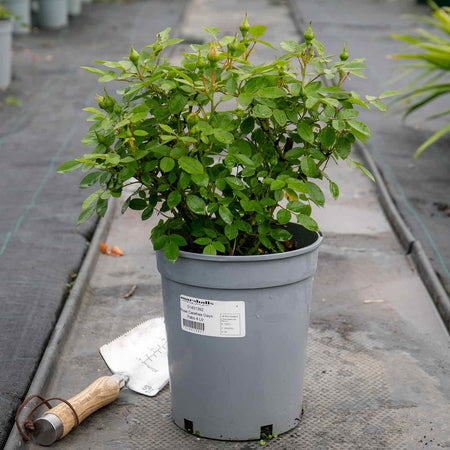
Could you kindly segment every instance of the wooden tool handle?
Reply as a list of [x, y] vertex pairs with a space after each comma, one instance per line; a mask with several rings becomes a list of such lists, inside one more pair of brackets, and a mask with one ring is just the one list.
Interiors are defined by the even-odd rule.
[[[105, 376], [99, 378], [81, 392], [68, 400], [76, 412], [80, 423], [90, 415], [102, 407], [110, 403], [116, 399], [120, 391], [119, 383], [113, 376]], [[73, 412], [68, 405], [64, 403], [60, 403], [55, 407], [47, 411], [45, 414], [54, 414], [60, 419], [63, 425], [63, 432], [61, 438], [68, 434], [72, 430], [76, 424], [76, 420]]]

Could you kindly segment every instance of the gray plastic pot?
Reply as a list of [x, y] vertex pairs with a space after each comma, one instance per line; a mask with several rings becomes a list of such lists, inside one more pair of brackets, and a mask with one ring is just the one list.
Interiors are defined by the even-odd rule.
[[30, 32], [31, 26], [31, 9], [30, 0], [3, 0], [3, 3], [7, 10], [11, 11], [11, 12], [19, 18], [14, 20], [14, 33], [19, 34], [26, 34]]
[[297, 250], [277, 254], [253, 256], [214, 256], [182, 252], [174, 265], [166, 259], [162, 251], [157, 252], [158, 269], [162, 277], [165, 321], [167, 334], [172, 412], [175, 424], [187, 431], [204, 437], [223, 440], [250, 440], [274, 433], [280, 434], [293, 428], [298, 423], [302, 407], [302, 389], [312, 284], [322, 237], [295, 224], [289, 224], [289, 230], [295, 237]]
[[81, 14], [82, 8], [82, 0], [68, 0], [68, 9], [69, 15], [76, 16]]
[[8, 87], [10, 83], [11, 79], [11, 57], [12, 43], [13, 21], [8, 19], [9, 20], [0, 20], [0, 89]]
[[54, 29], [58, 29], [67, 26], [68, 22], [68, 0], [39, 0], [39, 25], [43, 28]]

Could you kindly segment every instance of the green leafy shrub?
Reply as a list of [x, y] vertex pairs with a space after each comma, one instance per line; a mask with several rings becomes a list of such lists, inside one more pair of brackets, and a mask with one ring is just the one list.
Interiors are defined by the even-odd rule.
[[[394, 104], [404, 103], [404, 118], [408, 117], [412, 113], [429, 103], [437, 99], [450, 94], [450, 84], [449, 80], [450, 68], [450, 7], [439, 8], [434, 2], [429, 2], [433, 8], [432, 17], [416, 17], [416, 19], [427, 24], [435, 29], [436, 34], [424, 29], [418, 29], [416, 35], [407, 35], [391, 34], [393, 38], [410, 44], [411, 48], [420, 53], [393, 54], [390, 58], [414, 61], [403, 67], [407, 73], [417, 73], [415, 80], [406, 88], [406, 92], [395, 100]], [[414, 158], [418, 157], [422, 152], [445, 134], [450, 132], [450, 123], [435, 133], [420, 146], [415, 153]], [[430, 117], [435, 118], [450, 114], [450, 109], [446, 109]]]
[[15, 17], [10, 11], [6, 9], [7, 8], [0, 3], [0, 20], [7, 20], [11, 19]]
[[[125, 201], [122, 209], [142, 210], [142, 219], [146, 220], [156, 212], [162, 217], [152, 231], [154, 249], [163, 249], [168, 260], [176, 261], [180, 249], [207, 254], [248, 255], [282, 252], [292, 247], [290, 234], [285, 227], [288, 222], [295, 221], [312, 231], [319, 229], [311, 214], [311, 205], [324, 206], [325, 197], [317, 181], [325, 181], [334, 197], [338, 198], [339, 188], [326, 174], [328, 164], [342, 159], [371, 176], [361, 164], [348, 158], [355, 140], [364, 141], [370, 137], [368, 126], [359, 120], [356, 107], [386, 109], [378, 97], [367, 96], [363, 101], [356, 92], [346, 92], [342, 86], [350, 75], [362, 77], [365, 66], [361, 59], [349, 60], [345, 46], [337, 62], [325, 55], [324, 47], [315, 37], [310, 27], [306, 32], [304, 44], [289, 40], [279, 44], [283, 52], [272, 61], [261, 64], [250, 63], [253, 52], [258, 45], [273, 46], [261, 40], [266, 28], [261, 25], [250, 27], [246, 17], [240, 26], [240, 35], [219, 37], [219, 29], [204, 27], [213, 39], [205, 45], [193, 45], [178, 67], [162, 57], [163, 50], [182, 41], [169, 38], [170, 28], [160, 33], [157, 40], [139, 53], [132, 48], [127, 59], [116, 62], [97, 61], [108, 69], [84, 68], [99, 75], [99, 82], [120, 81], [126, 86], [119, 90], [120, 102], [105, 92], [98, 100], [99, 108], [85, 108], [93, 124], [83, 143], [95, 147], [92, 153], [63, 164], [57, 171], [64, 173], [80, 168], [89, 172], [81, 182], [82, 189], [98, 183], [101, 187], [85, 200], [79, 223], [85, 222], [95, 211], [101, 216], [105, 214], [110, 196], [120, 197], [125, 186], [134, 186], [135, 190]], [[332, 86], [323, 85], [322, 77], [330, 81]]]

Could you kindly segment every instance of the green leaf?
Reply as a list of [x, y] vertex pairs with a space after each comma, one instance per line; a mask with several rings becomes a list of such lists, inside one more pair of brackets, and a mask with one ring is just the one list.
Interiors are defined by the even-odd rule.
[[215, 130], [214, 131], [214, 137], [220, 142], [226, 144], [230, 144], [232, 143], [234, 139], [233, 134], [227, 131], [221, 129], [217, 129]]
[[282, 228], [274, 228], [276, 229], [272, 229], [270, 234], [272, 238], [278, 241], [288, 241], [292, 238], [292, 234], [290, 233], [286, 230]]
[[270, 190], [272, 191], [281, 189], [285, 187], [286, 185], [286, 183], [282, 180], [275, 180], [271, 182], [270, 186]]
[[284, 97], [287, 95], [285, 90], [282, 89], [277, 87], [266, 87], [257, 91], [257, 95], [260, 97], [265, 98], [275, 98]]
[[141, 215], [141, 219], [145, 221], [145, 220], [149, 219], [152, 215], [154, 210], [154, 207], [152, 206], [147, 206], [143, 211]]
[[401, 91], [391, 90], [383, 93], [377, 98], [381, 99], [386, 98], [394, 96], [401, 94]]
[[241, 93], [238, 97], [238, 101], [242, 106], [247, 107], [253, 100], [253, 95], [250, 93]]
[[96, 68], [89, 67], [85, 66], [81, 66], [81, 69], [83, 69], [87, 71], [95, 74], [102, 75], [106, 74], [106, 71]]
[[299, 53], [301, 52], [301, 48], [300, 44], [296, 41], [292, 40], [287, 40], [280, 43], [281, 50], [282, 49], [290, 53]]
[[233, 190], [241, 190], [245, 188], [245, 186], [243, 182], [240, 178], [229, 176], [230, 177], [226, 177], [225, 180], [228, 184]]
[[79, 188], [84, 189], [93, 186], [99, 179], [102, 174], [102, 172], [93, 172], [88, 174], [84, 177], [80, 183]]
[[187, 156], [184, 156], [179, 159], [179, 164], [182, 169], [186, 172], [190, 174], [201, 174], [205, 171], [201, 163], [195, 158]]
[[225, 252], [225, 247], [222, 243], [218, 241], [215, 241], [212, 243], [215, 249], [220, 252]]
[[370, 138], [370, 130], [366, 124], [360, 121], [356, 120], [348, 120], [347, 122], [350, 127], [358, 132], [367, 138]]
[[423, 151], [444, 135], [448, 133], [450, 133], [450, 124], [445, 126], [435, 133], [420, 146], [415, 153], [413, 159], [419, 158], [418, 157]]
[[207, 174], [193, 174], [191, 178], [194, 183], [200, 186], [207, 187], [209, 182], [209, 178]]
[[89, 207], [83, 210], [79, 216], [77, 221], [77, 225], [80, 225], [88, 220], [94, 213], [96, 209], [96, 206], [93, 202]]
[[88, 208], [94, 203], [95, 203], [103, 192], [104, 192], [103, 189], [99, 189], [91, 194], [83, 201], [82, 208], [84, 210]]
[[169, 241], [174, 242], [180, 247], [186, 246], [187, 244], [187, 243], [184, 237], [178, 234], [171, 234], [169, 237]]
[[288, 178], [286, 181], [289, 188], [293, 189], [294, 191], [303, 193], [307, 193], [307, 189], [306, 184], [302, 181], [292, 178]]
[[370, 102], [373, 105], [379, 110], [383, 112], [387, 111], [387, 107], [383, 103], [378, 100], [374, 100]]
[[291, 218], [291, 214], [289, 211], [282, 209], [280, 209], [277, 213], [277, 221], [282, 225], [283, 225], [289, 222]]
[[164, 254], [166, 258], [170, 261], [174, 263], [177, 259], [179, 255], [179, 247], [176, 242], [172, 241], [168, 241], [164, 246]]
[[176, 94], [169, 102], [169, 109], [170, 113], [175, 114], [180, 114], [183, 110], [183, 109], [187, 102], [187, 97], [184, 96], [180, 94]]
[[319, 206], [323, 206], [325, 202], [324, 194], [323, 193], [319, 187], [315, 184], [311, 182], [306, 182], [308, 193], [311, 199], [315, 204]]
[[301, 163], [301, 169], [303, 173], [309, 177], [317, 177], [320, 173], [314, 161], [311, 157], [307, 156], [306, 156], [302, 158]]
[[282, 110], [275, 109], [274, 111], [273, 109], [273, 115], [276, 122], [282, 127], [286, 125], [287, 121], [286, 113]]
[[207, 245], [212, 242], [212, 239], [209, 237], [202, 237], [197, 239], [193, 242], [199, 245]]
[[295, 213], [304, 213], [305, 211], [309, 206], [310, 205], [307, 205], [298, 201], [290, 201], [289, 203], [288, 201], [287, 208], [290, 210]]
[[333, 182], [330, 179], [329, 184], [329, 188], [332, 195], [334, 199], [337, 199], [339, 195], [339, 189], [337, 185]]
[[314, 142], [314, 134], [312, 130], [311, 126], [303, 122], [299, 122], [297, 126], [297, 129], [298, 133], [303, 140], [311, 144], [315, 143]]
[[204, 26], [203, 29], [208, 33], [215, 37], [220, 31], [219, 29], [214, 27]]
[[135, 198], [131, 200], [129, 204], [130, 209], [137, 210], [143, 210], [148, 206], [147, 202], [143, 199], [139, 198]]
[[264, 35], [266, 31], [267, 27], [262, 25], [258, 25], [256, 26], [250, 27], [248, 32], [250, 35], [251, 36], [256, 39]]
[[175, 207], [181, 202], [182, 196], [180, 192], [176, 191], [171, 191], [167, 198], [167, 204], [169, 208], [171, 208]]
[[308, 216], [303, 214], [298, 214], [297, 217], [297, 222], [303, 226], [304, 227], [312, 231], [319, 231], [319, 228], [317, 223], [315, 220]]
[[321, 130], [318, 135], [318, 139], [324, 147], [329, 148], [333, 146], [335, 139], [336, 134], [335, 133], [334, 129], [330, 127], [326, 127], [322, 129]]
[[56, 171], [58, 173], [68, 173], [74, 171], [83, 165], [83, 164], [84, 163], [73, 160], [69, 161], [67, 161], [61, 164]]
[[168, 157], [163, 157], [160, 162], [160, 167], [163, 172], [170, 172], [175, 166], [175, 162], [172, 158]]
[[187, 205], [190, 210], [196, 214], [200, 214], [201, 215], [205, 214], [205, 209], [206, 205], [203, 199], [195, 195], [188, 195], [186, 198]]
[[217, 253], [216, 249], [213, 244], [209, 244], [203, 248], [203, 254], [210, 255], [216, 255]]
[[272, 111], [268, 106], [259, 104], [253, 108], [253, 112], [255, 116], [255, 117], [262, 118], [270, 118], [272, 114]]
[[356, 167], [360, 169], [364, 174], [374, 182], [375, 182], [375, 179], [372, 173], [367, 169], [360, 163], [354, 160], [350, 159], [348, 162], [349, 167]]
[[231, 225], [233, 221], [233, 215], [227, 206], [220, 206], [219, 209], [219, 214], [222, 219], [228, 224]]
[[238, 235], [238, 230], [236, 226], [232, 224], [228, 225], [226, 225], [224, 229], [225, 234], [228, 239], [231, 240], [235, 239]]

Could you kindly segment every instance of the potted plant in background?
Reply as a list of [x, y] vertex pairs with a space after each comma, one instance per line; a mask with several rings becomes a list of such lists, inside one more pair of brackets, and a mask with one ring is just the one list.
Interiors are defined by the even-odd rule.
[[57, 29], [62, 28], [68, 25], [68, 0], [39, 0], [38, 7], [38, 18], [39, 26], [43, 28], [53, 29]]
[[[359, 120], [357, 107], [385, 109], [379, 97], [362, 97], [342, 87], [350, 75], [362, 76], [363, 60], [349, 60], [345, 47], [336, 62], [325, 55], [325, 49], [308, 27], [303, 44], [291, 40], [280, 43], [282, 51], [271, 62], [252, 64], [252, 54], [260, 45], [273, 46], [261, 39], [267, 27], [249, 25], [246, 17], [237, 35], [220, 37], [218, 28], [204, 27], [213, 36], [210, 43], [193, 46], [180, 65], [171, 64], [162, 55], [165, 49], [181, 41], [169, 38], [169, 28], [159, 34], [156, 41], [139, 52], [132, 48], [127, 59], [116, 62], [100, 61], [107, 69], [85, 68], [100, 75], [99, 82], [116, 80], [124, 82], [119, 101], [106, 93], [98, 98], [98, 108], [86, 108], [93, 124], [83, 143], [94, 146], [93, 152], [62, 164], [57, 171], [64, 173], [81, 168], [88, 173], [79, 184], [83, 188], [100, 185], [84, 202], [79, 224], [96, 213], [104, 216], [110, 197], [120, 197], [125, 187], [134, 189], [121, 208], [139, 210], [143, 221], [156, 214], [161, 218], [151, 233], [162, 281], [168, 346], [173, 416], [176, 424], [191, 433], [216, 439], [237, 440], [257, 439], [287, 431], [296, 425], [302, 408], [301, 388], [303, 375], [311, 289], [321, 237], [318, 225], [311, 216], [313, 204], [322, 207], [326, 199], [321, 188], [328, 188], [336, 199], [340, 190], [327, 174], [328, 164], [344, 160], [371, 176], [361, 164], [349, 158], [354, 142], [370, 138], [369, 128]], [[323, 75], [333, 84], [329, 87], [322, 84]]]
[[81, 14], [82, 8], [82, 0], [68, 0], [68, 9], [69, 15], [76, 16]]
[[3, 89], [9, 86], [11, 79], [11, 57], [12, 43], [13, 21], [14, 15], [0, 3], [0, 89]]
[[[450, 94], [449, 76], [450, 72], [450, 8], [439, 8], [435, 3], [430, 1], [432, 9], [432, 17], [415, 17], [416, 20], [423, 22], [434, 29], [437, 32], [432, 34], [432, 30], [418, 29], [416, 35], [407, 35], [391, 34], [393, 38], [409, 44], [414, 53], [397, 54], [391, 55], [391, 59], [399, 59], [413, 62], [402, 67], [406, 74], [415, 73], [414, 82], [408, 85], [405, 93], [399, 96], [392, 104], [397, 106], [404, 103], [404, 118], [430, 103], [445, 96], [447, 99]], [[450, 122], [436, 132], [417, 149], [414, 156], [415, 159], [427, 148], [450, 131]], [[431, 119], [450, 115], [450, 109], [446, 108], [444, 110], [429, 117]]]
[[30, 0], [3, 0], [4, 6], [15, 16], [14, 25], [14, 33], [21, 34], [26, 34], [30, 32], [31, 16], [31, 7]]

